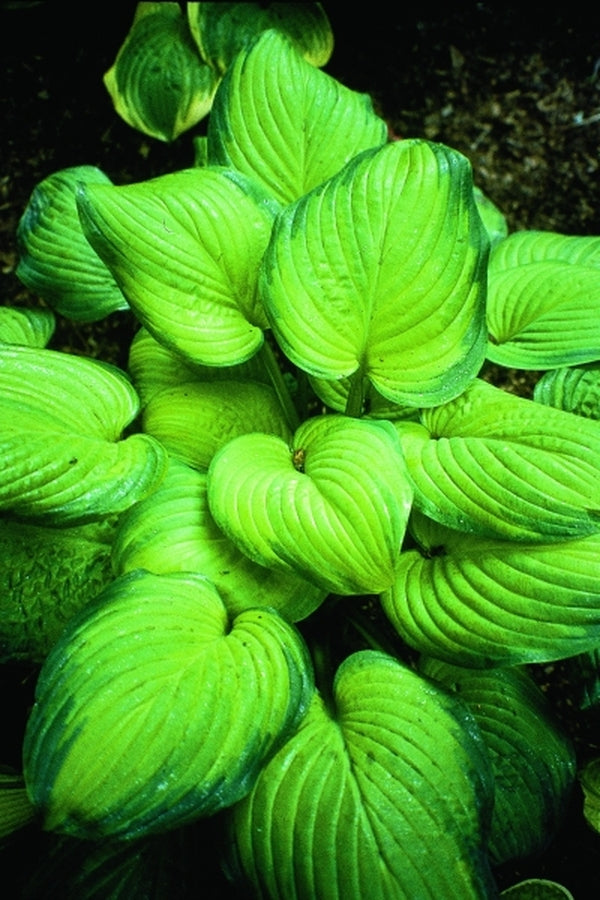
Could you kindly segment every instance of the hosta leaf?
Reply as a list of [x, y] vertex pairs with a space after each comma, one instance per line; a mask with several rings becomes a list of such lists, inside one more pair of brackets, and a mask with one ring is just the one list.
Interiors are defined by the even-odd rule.
[[118, 187], [93, 186], [82, 189], [78, 200], [84, 231], [94, 247], [107, 264], [141, 322], [155, 338], [193, 362], [217, 366], [236, 364], [250, 358], [263, 343], [263, 330], [268, 324], [257, 291], [257, 269], [270, 235], [275, 209], [253, 183], [233, 171], [195, 168], [159, 177], [150, 181]]
[[472, 712], [488, 748], [494, 774], [494, 807], [488, 847], [492, 865], [499, 865], [509, 860], [532, 855], [543, 850], [560, 825], [576, 775], [576, 762], [573, 744], [554, 717], [548, 700], [524, 669], [512, 668], [496, 669], [492, 671], [468, 670], [429, 658], [421, 662], [420, 671], [455, 691]]
[[215, 455], [208, 472], [209, 507], [218, 525], [249, 558], [262, 565], [296, 573], [329, 591], [352, 594], [379, 592], [392, 582], [411, 502], [398, 443], [391, 423], [351, 419], [334, 415], [315, 417], [304, 422], [294, 436], [293, 444], [271, 434], [247, 434], [233, 439]]
[[415, 493], [415, 505], [430, 517], [453, 528], [485, 535], [521, 540], [556, 540], [600, 531], [600, 424], [563, 411], [549, 408], [509, 393], [476, 379], [458, 399], [421, 414], [422, 425], [396, 423]]
[[213, 69], [200, 59], [180, 3], [138, 3], [133, 24], [112, 66], [104, 75], [104, 81], [116, 111], [129, 125], [150, 136], [168, 142], [173, 140], [196, 124], [209, 112], [219, 79]]
[[67, 620], [113, 580], [110, 544], [113, 532], [112, 523], [93, 524], [68, 528], [50, 528], [0, 517], [0, 557], [3, 561], [0, 571], [0, 662], [23, 660], [41, 662], [58, 638]]
[[322, 66], [329, 60], [333, 49], [333, 36], [327, 16], [320, 3], [204, 3], [193, 2], [186, 5], [190, 30], [203, 59], [220, 74], [224, 73], [238, 53], [263, 31], [273, 29], [284, 34], [291, 40], [298, 51], [313, 65]]
[[138, 572], [117, 580], [70, 624], [42, 668], [24, 742], [24, 776], [32, 802], [42, 814], [45, 828], [84, 837], [135, 836], [163, 831], [218, 810], [240, 799], [251, 787], [266, 758], [295, 729], [305, 712], [313, 689], [305, 646], [297, 634], [276, 613], [266, 610], [249, 610], [230, 622], [218, 593], [206, 579], [192, 574], [161, 576]]
[[419, 537], [425, 556], [416, 550], [407, 550], [401, 555], [395, 583], [381, 598], [384, 611], [403, 639], [411, 646], [424, 653], [459, 665], [480, 668], [557, 660], [586, 651], [600, 643], [600, 535], [545, 544], [480, 539], [434, 525], [427, 536], [421, 531]]
[[368, 378], [379, 393], [395, 403], [418, 407], [435, 405], [457, 395], [478, 372], [485, 354], [484, 298], [487, 239], [474, 203], [469, 162], [457, 152], [444, 146], [417, 140], [405, 140], [362, 154], [336, 176], [280, 213], [263, 263], [261, 281], [267, 310], [276, 339], [293, 362], [314, 376], [334, 380], [353, 375]]
[[259, 898], [288, 900], [318, 897], [322, 900], [378, 900], [391, 897], [462, 900], [495, 896], [484, 845], [491, 810], [492, 784], [487, 755], [472, 717], [456, 699], [384, 654], [366, 650], [349, 657], [338, 670], [334, 686], [334, 708], [330, 714], [318, 695], [298, 731], [264, 768], [250, 794], [229, 812], [231, 837], [229, 869], [249, 882]]
[[140, 399], [141, 407], [145, 407], [156, 393], [164, 389], [174, 387], [184, 382], [199, 381], [217, 381], [233, 379], [255, 381], [261, 383], [269, 383], [269, 378], [265, 370], [261, 354], [257, 354], [248, 361], [237, 366], [210, 367], [193, 364], [177, 353], [160, 344], [143, 326], [136, 333], [130, 346], [127, 368]]
[[600, 237], [567, 236], [551, 232], [523, 231], [511, 235], [497, 246], [491, 255], [488, 277], [487, 321], [490, 338], [487, 355], [491, 361], [504, 366], [526, 369], [543, 369], [593, 361], [600, 358]]
[[315, 610], [325, 598], [326, 592], [294, 574], [265, 568], [254, 563], [233, 544], [217, 527], [208, 507], [206, 475], [192, 469], [173, 458], [163, 482], [149, 497], [136, 504], [121, 516], [113, 548], [113, 565], [119, 574], [142, 568], [160, 575], [180, 571], [194, 571], [204, 574], [215, 584], [231, 617], [248, 608], [267, 606], [275, 609], [289, 621], [299, 621]]
[[0, 342], [5, 343], [23, 345], [30, 347], [44, 348], [52, 336], [55, 326], [55, 317], [51, 310], [40, 308], [29, 309], [13, 307], [0, 307]]
[[143, 430], [158, 439], [171, 455], [200, 470], [206, 470], [217, 450], [234, 437], [246, 433], [256, 431], [272, 434], [289, 441], [291, 436], [282, 408], [274, 389], [267, 385], [249, 382], [231, 380], [218, 382], [186, 382], [158, 392], [145, 407], [142, 419]]
[[76, 206], [76, 190], [80, 184], [111, 185], [110, 179], [94, 166], [77, 166], [59, 171], [47, 177], [37, 185], [20, 220], [17, 231], [17, 243], [20, 256], [16, 274], [27, 287], [38, 294], [59, 313], [75, 321], [91, 322], [100, 320], [110, 313], [127, 308], [128, 304], [109, 270], [89, 244], [83, 233]]
[[125, 375], [116, 368], [96, 361], [44, 349], [5, 345], [0, 348], [0, 453], [3, 463], [0, 473], [0, 509], [22, 516], [44, 516], [49, 522], [62, 523], [88, 518], [96, 518], [121, 511], [144, 496], [160, 482], [166, 468], [166, 451], [151, 436], [135, 434], [120, 440], [122, 433], [138, 412], [138, 398]]
[[490, 246], [493, 247], [498, 243], [506, 238], [508, 234], [508, 227], [506, 218], [500, 210], [478, 187], [474, 187], [474, 196], [477, 207], [490, 242]]
[[591, 828], [600, 834], [600, 758], [596, 758], [587, 762], [580, 776], [580, 782], [584, 795], [583, 813], [586, 821]]
[[248, 50], [241, 52], [228, 70], [217, 92], [208, 126], [208, 159], [210, 163], [231, 167], [256, 179], [282, 204], [290, 203], [337, 172], [354, 156], [366, 149], [380, 146], [387, 141], [387, 124], [375, 114], [370, 97], [352, 91], [302, 58], [289, 40], [273, 30], [268, 30]]
[[23, 779], [20, 774], [2, 771], [0, 775], [0, 839], [33, 822], [35, 818], [35, 811], [28, 797]]
[[588, 418], [600, 419], [600, 364], [590, 364], [585, 366], [573, 367], [565, 367], [551, 370], [545, 373], [535, 385], [533, 397], [536, 401], [546, 405], [569, 411]]
[[[403, 419], [416, 417], [418, 414], [414, 407], [396, 404], [380, 395], [371, 383], [367, 383], [363, 400], [364, 414], [372, 418]], [[327, 406], [331, 409], [338, 412], [345, 412], [352, 389], [352, 378], [345, 378], [335, 381], [309, 376], [309, 382], [317, 397]]]
[[500, 898], [511, 898], [511, 900], [575, 900], [570, 891], [565, 887], [556, 882], [545, 879], [534, 878], [522, 881], [504, 890], [500, 894]]

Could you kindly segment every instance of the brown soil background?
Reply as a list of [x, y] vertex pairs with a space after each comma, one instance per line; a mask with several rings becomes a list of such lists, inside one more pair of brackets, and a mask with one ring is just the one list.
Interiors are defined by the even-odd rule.
[[[542, 6], [538, 16], [522, 4], [464, 3], [442, 11], [421, 1], [411, 11], [398, 4], [363, 8], [326, 4], [337, 44], [326, 70], [352, 89], [368, 92], [396, 135], [441, 141], [463, 152], [472, 163], [476, 183], [505, 214], [511, 231], [525, 228], [600, 236], [600, 13], [565, 4], [559, 13]], [[3, 304], [30, 305], [39, 301], [19, 283], [14, 272], [17, 261], [15, 229], [33, 188], [44, 177], [61, 168], [85, 163], [99, 166], [116, 184], [137, 181], [192, 164], [193, 157], [189, 132], [170, 145], [161, 144], [129, 128], [115, 115], [102, 81], [130, 25], [135, 4], [123, 3], [118, 6], [44, 3], [0, 3], [0, 37], [3, 55], [0, 94], [0, 290]], [[501, 888], [529, 876], [555, 878], [569, 887], [577, 900], [598, 897], [600, 838], [585, 827], [581, 814], [581, 797], [577, 789], [564, 828], [545, 854], [498, 871]], [[116, 314], [95, 326], [80, 326], [60, 319], [52, 347], [91, 355], [124, 365], [133, 322], [124, 314]], [[0, 763], [15, 763], [34, 672], [8, 669], [1, 674], [3, 733], [0, 743]], [[583, 758], [600, 753], [600, 726], [572, 716], [572, 698], [560, 665], [546, 667], [546, 687], [574, 734]], [[497, 383], [526, 394], [531, 378], [517, 371], [498, 371]]]

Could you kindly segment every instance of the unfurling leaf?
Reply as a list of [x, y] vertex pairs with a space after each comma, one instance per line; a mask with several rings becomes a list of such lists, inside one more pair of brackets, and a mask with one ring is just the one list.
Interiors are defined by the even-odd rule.
[[392, 583], [412, 499], [394, 429], [390, 423], [351, 419], [334, 415], [313, 417], [300, 425], [291, 444], [277, 436], [257, 433], [236, 437], [215, 454], [208, 473], [209, 506], [218, 525], [248, 557], [261, 565], [296, 574], [330, 591], [341, 593], [377, 593]]
[[313, 694], [312, 675], [305, 646], [296, 632], [271, 610], [248, 610], [231, 621], [216, 590], [204, 577], [188, 574], [157, 576], [140, 571], [118, 579], [72, 621], [44, 663], [24, 741], [24, 776], [29, 794], [47, 829], [93, 839], [109, 836], [128, 838], [160, 832], [213, 813], [239, 800], [251, 787], [266, 759], [298, 727]]
[[495, 896], [485, 845], [493, 798], [493, 783], [487, 752], [472, 716], [458, 700], [384, 654], [364, 650], [347, 658], [338, 670], [333, 689], [333, 709], [329, 712], [318, 694], [298, 731], [266, 765], [249, 795], [229, 811], [231, 843], [228, 851], [230, 875], [252, 885], [258, 896], [278, 900], [304, 900], [310, 896], [324, 900], [382, 900], [393, 897], [426, 900], [470, 900]]
[[475, 204], [469, 162], [457, 152], [443, 146], [418, 140], [405, 140], [361, 154], [330, 180], [283, 210], [276, 219], [272, 237], [262, 263], [261, 289], [273, 331], [287, 357], [314, 377], [336, 381], [351, 376], [368, 380], [380, 394], [394, 403], [418, 407], [430, 407], [457, 396], [478, 373], [485, 355], [484, 297], [488, 241]]

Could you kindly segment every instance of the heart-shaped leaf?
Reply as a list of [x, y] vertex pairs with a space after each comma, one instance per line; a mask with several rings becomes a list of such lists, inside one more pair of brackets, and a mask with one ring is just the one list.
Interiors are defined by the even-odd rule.
[[171, 141], [196, 124], [209, 112], [219, 79], [217, 73], [200, 58], [186, 19], [179, 3], [165, 2], [161, 3], [138, 3], [132, 26], [112, 66], [104, 75], [104, 82], [117, 113], [130, 125], [148, 135], [164, 141]]
[[407, 139], [361, 154], [333, 178], [279, 213], [262, 266], [261, 285], [270, 322], [280, 345], [293, 362], [315, 377], [337, 380], [350, 376], [368, 379], [381, 394], [392, 402], [416, 407], [431, 406], [457, 396], [480, 369], [485, 353], [484, 296], [488, 241], [474, 201], [469, 162], [455, 150], [425, 141]]
[[600, 277], [600, 237], [569, 236], [543, 231], [522, 231], [513, 234], [499, 244], [491, 254], [488, 278], [487, 322], [490, 337], [487, 354], [490, 360], [504, 366], [525, 369], [545, 369], [597, 360], [600, 356], [600, 322], [599, 309]]
[[393, 897], [445, 900], [495, 896], [484, 843], [493, 801], [493, 786], [487, 753], [472, 716], [455, 698], [384, 654], [364, 650], [346, 659], [337, 673], [334, 685], [334, 708], [329, 712], [318, 694], [299, 730], [263, 769], [251, 793], [228, 813], [231, 837], [229, 866], [233, 877], [240, 876], [262, 895], [277, 900], [301, 900], [310, 896], [326, 900], [377, 900]]
[[126, 376], [116, 368], [96, 361], [50, 350], [0, 344], [0, 453], [3, 463], [0, 473], [0, 509], [24, 516], [42, 516], [52, 523], [65, 523], [120, 512], [149, 493], [163, 478], [167, 463], [166, 451], [156, 440], [138, 433], [120, 440], [122, 432], [136, 416], [139, 406], [138, 398]]
[[128, 304], [109, 270], [89, 244], [83, 233], [76, 206], [76, 190], [80, 184], [111, 185], [110, 179], [100, 170], [92, 166], [78, 166], [61, 170], [47, 177], [36, 186], [17, 228], [17, 243], [20, 256], [16, 274], [27, 287], [38, 294], [59, 313], [75, 321], [91, 322], [96, 321], [117, 310], [128, 309]]
[[422, 411], [421, 424], [396, 423], [415, 493], [415, 505], [433, 519], [454, 528], [479, 534], [521, 540], [557, 540], [594, 533], [600, 529], [600, 425], [567, 412], [542, 406], [530, 400], [510, 394], [481, 380], [475, 380], [459, 398], [435, 409]]
[[333, 36], [329, 22], [321, 3], [287, 3], [267, 4], [242, 2], [244, 3], [192, 3], [187, 6], [188, 20], [191, 32], [202, 57], [216, 72], [223, 74], [240, 51], [264, 31], [273, 29], [287, 36], [302, 55], [315, 66], [323, 66], [330, 58], [333, 48]]
[[80, 190], [78, 204], [85, 234], [113, 274], [137, 316], [156, 339], [196, 363], [217, 366], [237, 364], [251, 357], [263, 343], [263, 330], [268, 324], [257, 290], [257, 269], [270, 235], [276, 207], [255, 184], [235, 172], [214, 168], [183, 170], [137, 184], [121, 186], [86, 186]]
[[366, 149], [380, 146], [387, 141], [387, 124], [374, 113], [371, 97], [351, 91], [329, 75], [307, 62], [288, 39], [274, 30], [268, 30], [249, 49], [240, 53], [228, 70], [216, 94], [208, 126], [208, 163], [234, 168], [260, 182], [268, 192], [282, 204], [290, 203], [337, 172], [353, 157]]
[[472, 712], [487, 746], [494, 774], [494, 806], [488, 848], [493, 866], [543, 851], [560, 825], [575, 778], [576, 764], [574, 746], [555, 718], [547, 698], [525, 670], [513, 667], [485, 671], [465, 669], [429, 658], [421, 660], [419, 671], [455, 691]]
[[114, 570], [120, 574], [142, 568], [158, 574], [186, 571], [200, 572], [214, 583], [231, 617], [252, 607], [272, 607], [289, 621], [299, 621], [314, 611], [324, 600], [326, 592], [293, 573], [263, 567], [254, 563], [233, 544], [216, 525], [208, 507], [206, 474], [193, 470], [181, 462], [171, 458], [168, 471], [162, 483], [150, 496], [136, 504], [120, 517], [112, 555]]
[[600, 535], [545, 544], [483, 539], [457, 532], [412, 516], [418, 524], [416, 535], [424, 554], [416, 550], [406, 550], [401, 556], [394, 585], [381, 596], [384, 611], [402, 638], [411, 646], [424, 653], [459, 665], [480, 668], [549, 661], [568, 657], [589, 650], [600, 643]]
[[296, 573], [327, 590], [343, 594], [376, 593], [392, 583], [412, 498], [392, 424], [334, 416], [316, 416], [302, 423], [291, 444], [274, 435], [248, 434], [233, 439], [215, 455], [208, 472], [209, 506], [218, 525], [249, 558], [262, 565]]
[[159, 576], [138, 572], [117, 580], [70, 623], [42, 668], [24, 742], [24, 776], [32, 802], [42, 814], [45, 828], [88, 838], [108, 836], [130, 837], [159, 832], [220, 810], [241, 798], [250, 788], [265, 761], [303, 718], [314, 689], [306, 647], [294, 630], [272, 610], [249, 610], [231, 621], [215, 588], [201, 576], [190, 574]]

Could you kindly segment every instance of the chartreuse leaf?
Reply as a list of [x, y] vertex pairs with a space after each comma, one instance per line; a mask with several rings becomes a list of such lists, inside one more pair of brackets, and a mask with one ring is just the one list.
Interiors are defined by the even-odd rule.
[[104, 81], [116, 111], [129, 125], [150, 136], [168, 142], [173, 140], [196, 124], [209, 112], [219, 79], [216, 72], [200, 58], [180, 4], [171, 2], [151, 3], [137, 3], [134, 20], [112, 66], [104, 75]]
[[416, 407], [435, 405], [458, 395], [478, 372], [485, 354], [484, 298], [487, 239], [474, 201], [469, 162], [457, 152], [444, 146], [419, 140], [404, 140], [361, 154], [330, 180], [282, 211], [276, 219], [273, 235], [262, 264], [261, 286], [271, 325], [281, 347], [293, 362], [313, 376], [336, 381], [348, 376], [369, 381], [387, 400]]
[[17, 276], [29, 289], [36, 292], [57, 312], [75, 321], [91, 322], [100, 320], [114, 311], [126, 309], [128, 305], [110, 272], [85, 238], [77, 212], [75, 195], [79, 184], [111, 185], [110, 179], [96, 167], [83, 165], [64, 169], [50, 175], [35, 187], [17, 229], [17, 244], [20, 258], [16, 271]]
[[138, 412], [139, 400], [126, 376], [116, 368], [99, 362], [50, 350], [7, 345], [0, 348], [0, 452], [2, 467], [0, 471], [0, 509], [24, 516], [42, 516], [50, 523], [66, 523], [87, 518], [95, 518], [122, 511], [154, 489], [163, 477], [167, 461], [166, 451], [156, 440], [147, 435], [135, 434], [119, 439]]
[[236, 172], [215, 168], [183, 170], [140, 183], [118, 187], [92, 186], [82, 188], [78, 200], [85, 234], [113, 274], [139, 319], [156, 339], [193, 362], [216, 366], [234, 365], [250, 358], [263, 343], [263, 330], [268, 324], [257, 290], [257, 269], [270, 235], [275, 207], [254, 184]]
[[305, 60], [287, 38], [272, 29], [259, 37], [249, 49], [241, 52], [228, 70], [217, 92], [208, 125], [208, 162], [233, 168], [256, 179], [282, 204], [290, 203], [333, 175], [353, 157], [366, 149], [383, 145], [387, 140], [387, 124], [374, 113], [370, 97], [354, 92]]
[[407, 550], [401, 554], [394, 585], [381, 596], [384, 611], [402, 638], [411, 646], [424, 653], [458, 665], [480, 668], [549, 661], [572, 656], [600, 645], [600, 535], [548, 543], [529, 543], [479, 538], [451, 530], [413, 515], [412, 528], [423, 551]]
[[35, 811], [29, 799], [22, 776], [17, 773], [1, 771], [0, 776], [0, 839], [31, 823], [35, 817]]
[[149, 402], [143, 411], [142, 430], [158, 439], [171, 455], [200, 470], [207, 470], [214, 454], [232, 438], [241, 434], [256, 431], [276, 435], [289, 442], [291, 434], [275, 390], [270, 386], [256, 383], [233, 380], [209, 382], [185, 382], [157, 393]]
[[588, 535], [600, 530], [600, 425], [567, 412], [549, 408], [506, 392], [481, 380], [475, 380], [460, 397], [435, 409], [422, 411], [420, 424], [395, 422], [415, 492], [415, 506], [432, 518], [453, 528], [483, 535], [529, 541], [546, 541]]
[[250, 794], [229, 811], [231, 842], [228, 865], [232, 876], [247, 880], [260, 898], [288, 900], [318, 897], [322, 900], [357, 900], [402, 897], [424, 900], [470, 900], [496, 896], [484, 845], [493, 803], [493, 782], [487, 752], [471, 714], [457, 699], [383, 653], [363, 650], [345, 659], [335, 676], [333, 709], [329, 712], [318, 694], [298, 731], [265, 766]]
[[217, 3], [193, 2], [187, 4], [187, 14], [191, 33], [204, 60], [220, 74], [224, 73], [238, 53], [263, 31], [273, 29], [287, 36], [302, 55], [315, 66], [321, 66], [328, 62], [333, 50], [333, 36], [329, 22], [321, 3]]
[[215, 588], [203, 577], [189, 573], [159, 576], [139, 571], [118, 579], [70, 623], [43, 666], [24, 740], [24, 775], [29, 794], [47, 829], [89, 838], [132, 837], [163, 831], [226, 807], [241, 798], [251, 787], [264, 762], [300, 723], [313, 692], [312, 674], [305, 646], [298, 634], [273, 611], [256, 609], [244, 612], [231, 621]]
[[600, 419], [600, 363], [591, 363], [583, 366], [565, 367], [551, 370], [545, 373], [535, 385], [533, 397], [538, 402], [589, 418]]
[[490, 257], [487, 312], [489, 339], [487, 355], [491, 361], [505, 366], [526, 369], [544, 369], [594, 361], [600, 358], [600, 318], [598, 314], [598, 297], [600, 290], [600, 237], [568, 236], [551, 232], [523, 231], [513, 234], [499, 243]]
[[506, 238], [508, 234], [508, 227], [506, 218], [500, 210], [480, 188], [474, 186], [474, 196], [477, 207], [490, 242], [490, 246], [493, 247], [498, 243]]
[[52, 336], [55, 328], [55, 317], [51, 310], [39, 308], [0, 307], [0, 343], [24, 345], [30, 347], [44, 348]]
[[119, 575], [142, 567], [159, 575], [180, 571], [195, 571], [207, 576], [217, 588], [231, 617], [248, 608], [268, 606], [274, 608], [289, 621], [299, 621], [315, 610], [325, 598], [326, 592], [295, 574], [257, 565], [238, 549], [217, 527], [208, 507], [206, 474], [197, 472], [178, 460], [171, 459], [168, 471], [162, 483], [151, 495], [133, 506], [121, 516], [112, 551], [113, 566]]
[[546, 697], [524, 669], [514, 667], [491, 670], [469, 670], [430, 658], [421, 660], [420, 672], [440, 682], [457, 693], [473, 714], [488, 748], [494, 774], [494, 805], [488, 849], [492, 865], [499, 865], [512, 859], [522, 858], [543, 850], [560, 825], [576, 774], [576, 762], [573, 744], [556, 720]]
[[208, 367], [194, 364], [185, 358], [156, 341], [146, 329], [141, 326], [136, 333], [130, 345], [127, 368], [140, 399], [141, 407], [144, 408], [156, 394], [164, 389], [175, 387], [181, 383], [231, 380], [244, 380], [266, 384], [270, 383], [261, 354], [257, 354], [246, 362], [235, 366]]
[[27, 522], [14, 521], [9, 518], [0, 518], [0, 557], [3, 561], [0, 571], [0, 662], [23, 660], [41, 662], [58, 638], [68, 619], [113, 580], [110, 543], [115, 527], [112, 521], [60, 528], [50, 528]]
[[237, 436], [214, 455], [208, 473], [208, 495], [211, 512], [222, 531], [252, 560], [264, 566], [295, 573], [329, 591], [345, 594], [377, 593], [392, 583], [411, 503], [411, 494], [394, 428], [390, 423], [351, 419], [333, 414], [306, 420], [295, 433], [292, 444], [274, 435], [256, 433]]

